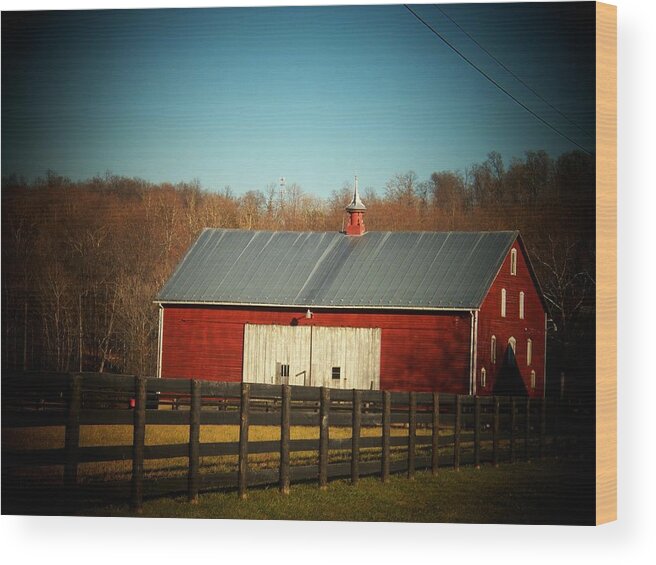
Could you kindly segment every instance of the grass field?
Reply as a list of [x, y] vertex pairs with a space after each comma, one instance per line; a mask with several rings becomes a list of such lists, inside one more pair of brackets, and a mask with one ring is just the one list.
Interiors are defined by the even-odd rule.
[[[282, 495], [274, 488], [250, 490], [247, 500], [239, 500], [236, 493], [217, 493], [202, 495], [197, 504], [190, 504], [183, 498], [168, 498], [146, 501], [142, 516], [148, 517], [255, 519], [432, 522], [547, 524], [592, 524], [594, 520], [594, 467], [551, 459], [537, 463], [506, 464], [498, 467], [484, 466], [480, 469], [463, 468], [459, 471], [445, 470], [434, 476], [427, 472], [419, 472], [412, 481], [402, 476], [393, 476], [385, 486], [376, 478], [362, 478], [357, 487], [344, 480], [331, 482], [327, 490], [321, 491], [313, 484], [293, 485], [289, 496]], [[127, 505], [96, 509], [88, 514], [100, 516], [133, 516]]]
[[[530, 463], [502, 464], [498, 469], [486, 464], [479, 470], [463, 466], [459, 472], [448, 469], [441, 470], [437, 477], [421, 471], [412, 482], [401, 476], [393, 476], [388, 484], [382, 485], [378, 478], [363, 478], [355, 488], [346, 480], [334, 480], [324, 492], [312, 483], [293, 485], [290, 496], [282, 496], [275, 487], [250, 489], [247, 501], [238, 500], [236, 492], [216, 492], [202, 495], [198, 504], [188, 504], [184, 498], [173, 497], [145, 500], [143, 516], [154, 517], [226, 518], [377, 521], [578, 524], [592, 523], [594, 519], [594, 465], [551, 459]], [[132, 516], [128, 506], [107, 506], [113, 499], [72, 507], [68, 496], [61, 488], [62, 466], [22, 468], [9, 484], [3, 474], [3, 513], [72, 514], [122, 516]], [[15, 449], [59, 448], [64, 446], [64, 428], [2, 429], [2, 448]], [[82, 485], [107, 481], [130, 481], [131, 465], [130, 460], [80, 464], [79, 479]], [[81, 426], [80, 445], [85, 446], [132, 445], [132, 426]], [[167, 477], [186, 477], [188, 461], [184, 458], [146, 461], [146, 480]], [[147, 426], [146, 441], [147, 445], [188, 443], [188, 426]], [[238, 441], [238, 426], [202, 426], [201, 443]], [[201, 458], [201, 473], [212, 473], [236, 469], [237, 458], [233, 456]], [[249, 468], [278, 467], [278, 453], [249, 455]], [[249, 429], [250, 441], [279, 439], [279, 428], [254, 426]], [[292, 465], [317, 464], [317, 452], [292, 452]], [[292, 427], [292, 439], [318, 439], [318, 427]], [[331, 438], [350, 438], [349, 428], [331, 428]], [[350, 459], [348, 451], [331, 453], [331, 462]], [[376, 450], [362, 449], [361, 460], [380, 456]], [[362, 435], [380, 435], [380, 429], [363, 427]], [[407, 457], [402, 446], [391, 453], [393, 459]], [[392, 428], [392, 435], [407, 435], [407, 428]], [[10, 484], [19, 486], [15, 497], [5, 488]], [[18, 492], [34, 494], [30, 503]], [[428, 434], [431, 430], [419, 429], [418, 434]], [[463, 443], [463, 453], [472, 447]]]

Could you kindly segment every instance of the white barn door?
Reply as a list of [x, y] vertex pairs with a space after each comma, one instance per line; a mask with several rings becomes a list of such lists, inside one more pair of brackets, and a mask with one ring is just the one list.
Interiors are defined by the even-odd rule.
[[379, 390], [380, 386], [380, 364], [381, 330], [377, 328], [315, 327], [314, 326], [312, 338], [312, 385], [317, 386], [324, 386], [333, 388], [350, 389], [354, 388]]
[[274, 384], [309, 385], [310, 359], [310, 352], [309, 348], [311, 328], [303, 326], [258, 325], [246, 324], [244, 336], [244, 349], [243, 378], [244, 382]]
[[244, 336], [243, 381], [250, 382], [272, 384], [288, 383], [294, 385], [319, 386], [347, 389], [353, 388], [378, 390], [380, 386], [380, 364], [381, 330], [377, 328], [361, 328], [261, 325], [245, 324]]

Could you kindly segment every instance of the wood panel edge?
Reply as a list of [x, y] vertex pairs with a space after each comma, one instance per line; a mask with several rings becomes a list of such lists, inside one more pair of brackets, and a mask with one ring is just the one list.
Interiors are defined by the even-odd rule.
[[596, 252], [596, 473], [596, 524], [603, 524], [617, 519], [617, 10], [616, 6], [597, 2], [596, 7]]

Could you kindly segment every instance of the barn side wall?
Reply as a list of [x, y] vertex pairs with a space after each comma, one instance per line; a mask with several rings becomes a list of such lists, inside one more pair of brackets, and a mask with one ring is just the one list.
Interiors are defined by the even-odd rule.
[[[484, 301], [479, 314], [476, 373], [477, 383], [477, 394], [482, 395], [494, 394], [497, 383], [502, 377], [504, 358], [510, 337], [516, 338], [516, 363], [527, 393], [532, 397], [542, 397], [544, 392], [545, 366], [545, 311], [537, 288], [532, 277], [521, 245], [517, 240], [512, 247], [517, 250], [517, 275], [510, 275], [510, 250], [499, 272]], [[519, 319], [519, 291], [525, 292], [525, 319]], [[503, 287], [507, 290], [506, 318], [501, 317], [501, 296]], [[491, 360], [491, 338], [494, 334], [497, 341], [496, 363]], [[527, 362], [527, 340], [532, 339], [532, 359], [530, 367]], [[487, 371], [487, 386], [481, 387], [481, 368]], [[531, 389], [530, 382], [531, 369], [536, 371], [536, 387]]]
[[470, 328], [470, 313], [440, 313], [315, 310], [313, 319], [305, 319], [305, 310], [227, 307], [221, 306], [208, 307], [176, 306], [169, 305], [164, 308], [161, 376], [171, 378], [196, 378], [227, 381], [242, 381], [244, 324], [289, 324], [341, 327], [381, 327], [381, 388], [388, 390], [440, 391], [466, 394], [469, 390]]

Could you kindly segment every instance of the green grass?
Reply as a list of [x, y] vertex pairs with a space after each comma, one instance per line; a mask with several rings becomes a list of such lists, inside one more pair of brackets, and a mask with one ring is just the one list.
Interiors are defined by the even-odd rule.
[[[145, 501], [142, 516], [147, 517], [312, 520], [430, 522], [547, 524], [591, 524], [594, 519], [594, 474], [591, 466], [553, 460], [543, 462], [507, 464], [498, 467], [484, 466], [480, 469], [463, 468], [459, 471], [445, 470], [434, 476], [427, 472], [418, 472], [414, 481], [400, 475], [393, 476], [386, 485], [376, 478], [364, 478], [355, 486], [344, 480], [331, 482], [327, 490], [321, 491], [313, 484], [293, 485], [289, 496], [281, 495], [276, 488], [250, 489], [247, 500], [239, 500], [235, 492], [203, 494], [196, 505], [183, 498], [168, 498]], [[115, 506], [95, 510], [89, 515], [108, 516], [133, 516], [128, 506]]]

